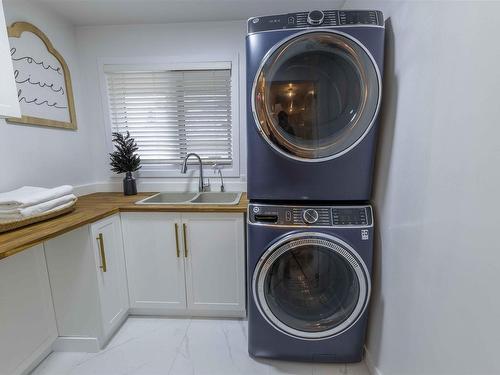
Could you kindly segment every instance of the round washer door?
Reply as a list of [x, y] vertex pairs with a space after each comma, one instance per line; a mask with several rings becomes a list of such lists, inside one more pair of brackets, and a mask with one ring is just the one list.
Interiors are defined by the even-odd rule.
[[257, 73], [252, 90], [252, 104], [254, 116], [259, 132], [274, 149], [287, 157], [302, 161], [319, 162], [332, 159], [342, 155], [357, 145], [367, 134], [376, 118], [381, 101], [381, 80], [379, 71], [373, 57], [358, 41], [344, 33], [333, 31], [307, 31], [281, 42], [266, 55]]
[[253, 293], [256, 304], [260, 312], [269, 323], [277, 329], [293, 337], [309, 340], [323, 339], [335, 336], [347, 330], [356, 323], [366, 309], [369, 299], [371, 283], [366, 266], [357, 253], [345, 242], [335, 237], [321, 233], [297, 233], [285, 237], [269, 248], [263, 255], [258, 263], [253, 276]]

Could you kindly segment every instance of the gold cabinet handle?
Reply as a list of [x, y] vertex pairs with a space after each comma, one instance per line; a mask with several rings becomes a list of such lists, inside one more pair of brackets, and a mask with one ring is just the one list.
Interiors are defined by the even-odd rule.
[[183, 224], [183, 231], [184, 249], [184, 256], [187, 257], [188, 257], [188, 253], [187, 238], [187, 226], [184, 222]]
[[176, 250], [176, 254], [179, 259], [180, 256], [179, 240], [178, 233], [178, 225], [176, 222], [174, 225], [175, 234]]
[[105, 250], [104, 245], [103, 234], [101, 233], [100, 232], [97, 238], [99, 250], [100, 252], [101, 264], [100, 268], [101, 268], [103, 272], [107, 272], [107, 268]]

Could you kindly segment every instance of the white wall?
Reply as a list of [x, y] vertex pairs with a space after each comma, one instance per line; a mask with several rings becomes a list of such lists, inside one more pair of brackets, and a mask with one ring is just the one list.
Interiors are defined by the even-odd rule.
[[500, 2], [396, 2], [348, 1], [347, 8], [380, 8], [391, 21], [388, 27], [382, 133], [377, 164], [375, 200], [379, 231], [377, 251], [375, 290], [372, 301], [367, 346], [370, 360], [382, 375], [426, 374], [499, 374], [500, 301], [498, 287], [500, 283], [500, 245], [498, 238], [500, 179], [500, 67], [500, 21]]
[[[78, 27], [77, 32], [78, 57], [82, 72], [86, 111], [88, 115], [88, 122], [92, 132], [91, 139], [92, 158], [91, 163], [95, 169], [96, 181], [101, 183], [101, 188], [109, 187], [107, 183], [112, 182], [111, 189], [120, 190], [120, 178], [110, 178], [108, 155], [109, 150], [105, 137], [105, 126], [99, 82], [99, 65], [103, 59], [120, 58], [128, 59], [147, 58], [179, 61], [185, 58], [214, 59], [227, 59], [238, 54], [240, 79], [239, 96], [239, 114], [233, 117], [234, 125], [240, 127], [240, 138], [235, 140], [240, 146], [240, 170], [241, 178], [233, 178], [226, 181], [230, 189], [246, 189], [245, 177], [246, 173], [246, 136], [245, 126], [246, 122], [245, 101], [245, 43], [246, 21], [230, 22], [192, 23], [149, 25]], [[148, 178], [139, 180], [139, 189], [149, 191], [167, 189], [188, 189], [187, 180], [183, 178], [152, 179]], [[210, 177], [215, 190], [218, 182], [211, 170], [207, 171], [206, 176]], [[190, 178], [191, 188], [197, 188], [197, 178]], [[198, 172], [191, 171], [191, 175], [196, 177]]]
[[52, 128], [10, 124], [0, 119], [0, 159], [2, 163], [2, 171], [0, 181], [0, 192], [16, 188], [22, 185], [31, 185], [51, 187], [62, 184], [68, 184], [81, 185], [93, 180], [93, 168], [89, 161], [89, 132], [82, 115], [83, 109], [80, 102], [80, 84], [76, 50], [74, 28], [56, 16], [34, 3], [21, 0], [3, 1], [6, 19], [8, 25], [16, 21], [26, 21], [35, 24], [47, 35], [57, 49], [64, 57], [69, 67], [72, 79], [79, 130], [74, 131]]

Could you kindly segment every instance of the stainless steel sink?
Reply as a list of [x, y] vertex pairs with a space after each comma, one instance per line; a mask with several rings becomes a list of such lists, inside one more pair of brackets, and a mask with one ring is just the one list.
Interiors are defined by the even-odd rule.
[[149, 197], [135, 203], [140, 204], [183, 204], [187, 202], [196, 197], [197, 197], [198, 193], [188, 192], [162, 192]]
[[135, 203], [141, 205], [160, 205], [191, 204], [195, 205], [200, 204], [227, 205], [237, 205], [241, 198], [242, 192], [203, 192], [199, 193], [193, 192], [162, 192], [149, 197]]
[[241, 196], [242, 192], [202, 192], [204, 193], [199, 193], [197, 197], [191, 200], [190, 203], [195, 204], [218, 204], [235, 205], [239, 203]]

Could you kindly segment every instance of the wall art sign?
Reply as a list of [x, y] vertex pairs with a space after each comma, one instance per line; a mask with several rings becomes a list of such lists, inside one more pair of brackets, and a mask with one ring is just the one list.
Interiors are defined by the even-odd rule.
[[70, 73], [67, 65], [64, 59], [54, 47], [45, 34], [35, 26], [26, 22], [16, 22], [7, 28], [9, 37], [10, 49], [21, 112], [21, 118], [8, 118], [7, 122], [55, 127], [69, 129], [77, 129], [76, 118]]

